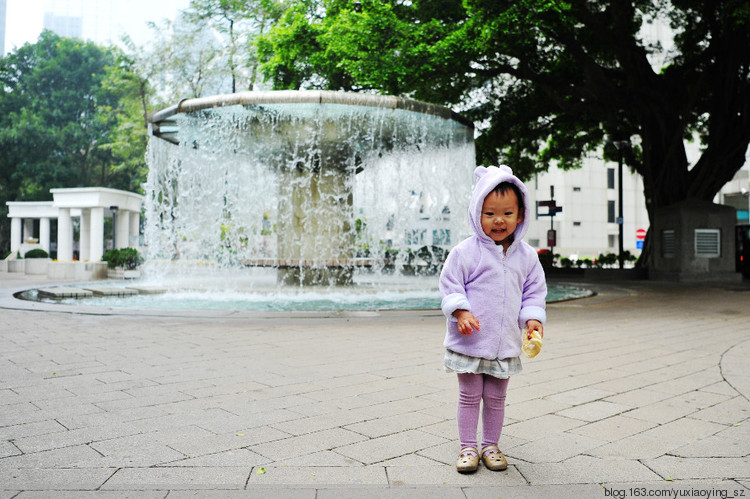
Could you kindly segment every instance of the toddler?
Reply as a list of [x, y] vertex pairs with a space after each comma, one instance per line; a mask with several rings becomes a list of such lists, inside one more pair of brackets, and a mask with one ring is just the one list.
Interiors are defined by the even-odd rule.
[[[527, 328], [529, 337], [535, 329], [543, 336], [543, 325], [546, 320], [545, 301], [547, 290], [544, 273], [535, 250], [522, 239], [527, 230], [530, 217], [526, 188], [507, 166], [480, 167], [475, 168], [476, 183], [469, 206], [469, 220], [475, 234], [460, 243], [449, 253], [440, 276], [441, 307], [447, 319], [444, 367], [446, 371], [457, 373], [459, 389], [457, 420], [461, 449], [456, 469], [463, 474], [476, 471], [481, 460], [488, 469], [495, 471], [507, 469], [507, 461], [498, 448], [504, 417], [506, 392], [509, 377], [522, 371], [520, 356], [523, 337], [522, 329]], [[482, 400], [482, 431], [481, 454], [477, 443], [477, 429], [480, 410]]]

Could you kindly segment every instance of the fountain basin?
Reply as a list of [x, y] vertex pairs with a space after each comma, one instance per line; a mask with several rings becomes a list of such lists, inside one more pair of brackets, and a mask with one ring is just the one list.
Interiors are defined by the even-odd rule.
[[282, 91], [274, 92], [248, 92], [183, 101], [150, 117], [153, 138], [149, 145], [149, 175], [146, 187], [146, 255], [149, 261], [213, 261], [226, 268], [257, 264], [275, 268], [278, 282], [295, 286], [353, 284], [355, 268], [364, 265], [378, 271], [389, 264], [401, 269], [421, 248], [445, 250], [469, 233], [465, 213], [473, 180], [474, 156], [472, 123], [446, 108], [397, 97], [320, 91]]

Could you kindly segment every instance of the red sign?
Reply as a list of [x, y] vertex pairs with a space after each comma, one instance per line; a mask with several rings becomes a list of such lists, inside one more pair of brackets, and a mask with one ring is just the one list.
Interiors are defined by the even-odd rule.
[[636, 240], [644, 240], [646, 236], [646, 230], [644, 229], [638, 229], [636, 232]]

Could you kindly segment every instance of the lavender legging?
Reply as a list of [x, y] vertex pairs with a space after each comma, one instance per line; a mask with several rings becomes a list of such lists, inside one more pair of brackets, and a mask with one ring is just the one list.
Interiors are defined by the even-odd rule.
[[477, 447], [477, 429], [479, 416], [480, 400], [483, 400], [482, 413], [483, 430], [482, 441], [482, 447], [498, 444], [503, 425], [505, 409], [505, 403], [508, 379], [501, 379], [488, 375], [468, 373], [462, 373], [458, 375], [459, 389], [459, 398], [457, 414], [459, 437], [462, 449], [466, 447]]

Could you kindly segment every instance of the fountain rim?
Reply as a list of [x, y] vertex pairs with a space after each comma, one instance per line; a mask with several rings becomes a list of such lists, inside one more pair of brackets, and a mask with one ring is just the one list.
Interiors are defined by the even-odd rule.
[[151, 114], [148, 120], [150, 124], [157, 125], [168, 120], [177, 114], [228, 106], [241, 105], [288, 104], [338, 104], [409, 111], [438, 116], [448, 120], [452, 120], [473, 129], [475, 124], [470, 120], [453, 111], [447, 107], [406, 98], [387, 95], [366, 94], [352, 92], [313, 90], [278, 90], [276, 91], [248, 91], [188, 99], [183, 99], [177, 104]]

